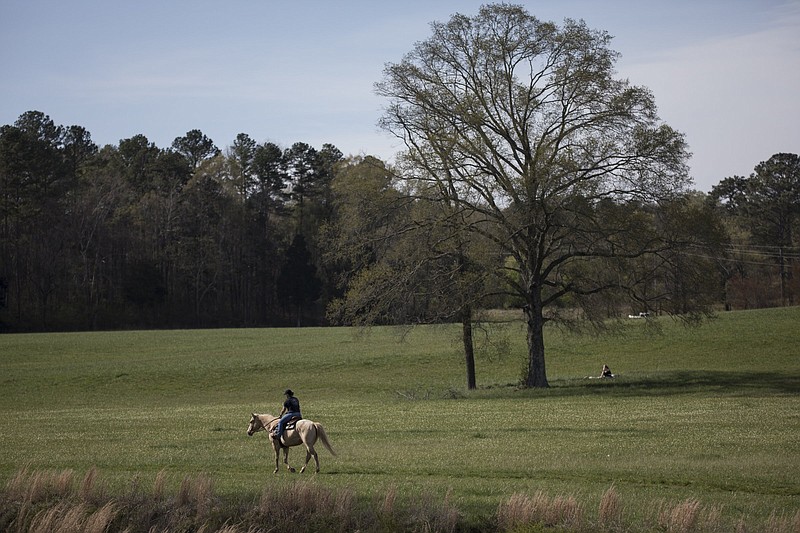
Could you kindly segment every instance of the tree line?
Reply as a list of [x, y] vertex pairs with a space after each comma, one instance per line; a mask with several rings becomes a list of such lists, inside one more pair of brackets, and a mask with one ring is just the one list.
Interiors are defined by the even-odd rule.
[[[5, 331], [77, 330], [127, 328], [224, 327], [455, 321], [481, 307], [522, 307], [504, 282], [487, 274], [514, 263], [487, 240], [455, 241], [445, 202], [425, 202], [403, 190], [395, 168], [374, 157], [346, 157], [331, 143], [317, 149], [300, 141], [285, 149], [270, 142], [259, 144], [242, 132], [223, 151], [197, 129], [177, 138], [169, 148], [158, 148], [142, 134], [99, 149], [83, 126], [60, 126], [42, 112], [31, 110], [0, 130], [0, 323]], [[797, 291], [798, 223], [800, 168], [796, 154], [778, 154], [758, 165], [752, 175], [725, 178], [708, 195], [693, 191], [674, 201], [682, 206], [678, 223], [697, 235], [660, 281], [671, 301], [656, 298], [658, 281], [651, 279], [641, 294], [598, 298], [592, 305], [602, 318], [628, 311], [689, 311], [691, 297], [737, 309], [795, 303]], [[668, 217], [669, 206], [627, 204], [625, 217], [651, 221], [656, 209]], [[705, 266], [690, 286], [679, 266], [688, 261]], [[664, 288], [671, 283], [686, 285], [678, 300]], [[566, 313], [574, 307], [568, 300], [557, 307]], [[597, 210], [623, 210], [619, 205], [604, 205]], [[692, 206], [693, 215], [687, 219], [685, 206]]]
[[343, 157], [333, 144], [315, 148], [300, 141], [285, 149], [271, 143], [259, 144], [242, 133], [223, 151], [198, 129], [176, 139], [169, 148], [158, 147], [141, 134], [99, 149], [83, 126], [60, 126], [41, 111], [28, 111], [0, 130], [0, 324], [11, 331], [70, 329], [251, 326], [320, 323], [325, 314], [322, 302], [334, 293], [329, 274], [319, 267], [318, 229], [330, 216], [330, 185], [335, 167]]

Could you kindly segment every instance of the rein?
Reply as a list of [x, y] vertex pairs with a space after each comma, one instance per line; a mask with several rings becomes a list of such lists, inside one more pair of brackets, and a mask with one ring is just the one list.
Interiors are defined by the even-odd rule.
[[262, 421], [261, 416], [257, 417], [261, 425], [261, 429], [264, 429], [268, 434], [270, 430], [268, 426], [278, 420], [280, 419], [278, 418], [273, 418], [268, 422], [266, 424]]

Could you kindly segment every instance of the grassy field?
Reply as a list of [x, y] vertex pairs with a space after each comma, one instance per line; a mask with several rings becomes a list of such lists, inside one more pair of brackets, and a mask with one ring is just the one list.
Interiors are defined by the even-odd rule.
[[[152, 480], [162, 471], [175, 486], [187, 475], [208, 475], [221, 495], [257, 494], [266, 487], [289, 488], [300, 476], [283, 471], [273, 476], [271, 454], [264, 433], [248, 438], [245, 431], [250, 412], [278, 412], [284, 388], [291, 387], [301, 399], [304, 415], [325, 425], [338, 457], [320, 449], [321, 474], [303, 476], [324, 488], [351, 490], [360, 497], [375, 498], [392, 491], [406, 498], [447, 496], [469, 523], [481, 523], [514, 494], [570, 495], [580, 501], [589, 515], [596, 514], [603, 495], [612, 485], [623, 503], [628, 522], [646, 521], [658, 506], [694, 498], [730, 519], [764, 520], [772, 514], [792, 516], [800, 509], [800, 308], [725, 313], [701, 328], [687, 328], [669, 319], [660, 319], [660, 333], [652, 333], [644, 320], [631, 320], [617, 336], [597, 338], [547, 330], [548, 390], [518, 389], [525, 354], [523, 329], [519, 322], [493, 327], [494, 348], [483, 349], [477, 361], [478, 391], [467, 391], [456, 326], [426, 327], [404, 332], [386, 327], [363, 331], [344, 328], [118, 332], [0, 335], [0, 479], [4, 482], [21, 469], [97, 471], [113, 485], [125, 486], [134, 478]], [[598, 374], [604, 362], [619, 376], [614, 380], [590, 380], [585, 377]], [[305, 455], [296, 448], [289, 454], [295, 467]]]

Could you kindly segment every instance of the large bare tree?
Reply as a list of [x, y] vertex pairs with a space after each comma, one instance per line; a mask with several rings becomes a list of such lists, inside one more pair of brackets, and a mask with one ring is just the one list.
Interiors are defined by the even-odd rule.
[[611, 38], [606, 32], [590, 30], [583, 22], [567, 20], [561, 26], [537, 19], [520, 6], [499, 4], [484, 6], [476, 16], [455, 15], [446, 23], [432, 23], [432, 36], [418, 44], [398, 63], [389, 63], [375, 91], [389, 101], [380, 125], [405, 141], [403, 160], [413, 170], [404, 176], [425, 198], [436, 197], [459, 206], [469, 223], [464, 229], [493, 240], [504, 253], [507, 284], [522, 303], [527, 323], [528, 355], [524, 386], [547, 387], [543, 327], [548, 316], [544, 311], [568, 297], [571, 305], [579, 305], [606, 290], [618, 290], [626, 283], [619, 274], [626, 261], [664, 252], [671, 244], [659, 236], [658, 225], [631, 205], [654, 205], [683, 191], [689, 183], [686, 162], [688, 155], [683, 136], [659, 120], [651, 91], [615, 77], [617, 54], [609, 46]]

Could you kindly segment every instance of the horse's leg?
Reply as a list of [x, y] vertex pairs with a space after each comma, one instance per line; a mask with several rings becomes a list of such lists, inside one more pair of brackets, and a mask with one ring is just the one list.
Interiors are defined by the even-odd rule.
[[275, 454], [275, 466], [274, 473], [277, 474], [279, 470], [279, 460], [280, 448], [276, 445], [273, 442], [273, 447]]
[[286, 466], [288, 471], [294, 473], [295, 469], [289, 465], [288, 460], [288, 454], [289, 450], [288, 446], [283, 448], [284, 454], [284, 462]]
[[307, 449], [306, 457], [304, 465], [301, 470], [302, 474], [305, 470], [312, 456], [315, 461], [315, 468], [316, 466], [315, 472], [318, 473], [320, 469], [318, 455], [314, 448], [313, 444], [306, 444], [306, 451]]
[[306, 447], [306, 456], [304, 464], [300, 471], [301, 475], [305, 470], [311, 457], [311, 455], [310, 451], [308, 447]]
[[320, 467], [318, 455], [315, 449], [312, 444], [309, 450], [310, 453], [313, 457], [315, 461], [315, 472], [319, 474], [320, 468]]
[[300, 471], [301, 475], [305, 471], [311, 456], [312, 445], [308, 444], [312, 441], [313, 437], [308, 431], [303, 431], [305, 432], [300, 432], [301, 442], [306, 448], [306, 456], [305, 461]]

